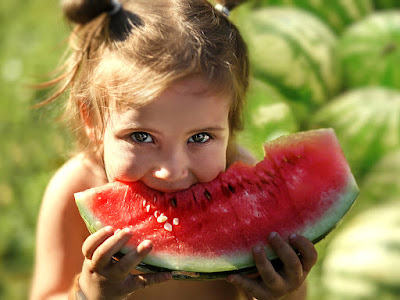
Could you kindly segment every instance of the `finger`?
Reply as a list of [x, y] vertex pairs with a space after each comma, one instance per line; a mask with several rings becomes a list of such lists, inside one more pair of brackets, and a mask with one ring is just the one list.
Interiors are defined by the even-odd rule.
[[120, 272], [126, 274], [140, 263], [144, 258], [152, 249], [153, 245], [152, 244], [149, 240], [146, 240], [139, 244], [137, 248], [133, 249], [125, 254], [119, 261], [116, 265], [115, 263], [115, 268], [118, 268]]
[[291, 246], [286, 242], [276, 233], [271, 233], [269, 240], [271, 248], [274, 250], [282, 262], [284, 267], [285, 276], [291, 283], [296, 285], [300, 283], [303, 277], [303, 267], [298, 256]]
[[125, 228], [107, 239], [96, 249], [92, 256], [92, 266], [96, 269], [100, 269], [105, 267], [109, 265], [111, 261], [112, 256], [116, 253], [120, 251], [125, 244], [129, 241], [133, 233], [131, 228]]
[[259, 245], [252, 248], [253, 255], [257, 269], [264, 283], [268, 288], [276, 290], [282, 288], [283, 284], [283, 280], [281, 276], [276, 271], [268, 259], [263, 246]]
[[140, 289], [142, 289], [152, 285], [161, 283], [172, 279], [172, 274], [170, 273], [147, 273], [149, 274], [135, 275], [130, 274], [126, 281], [126, 286], [129, 292], [130, 293], [131, 293]]
[[256, 298], [261, 298], [264, 294], [265, 296], [265, 292], [261, 285], [255, 280], [250, 279], [239, 275], [230, 275], [227, 277], [227, 281], [231, 283], [243, 291], [246, 295], [248, 298], [253, 299], [249, 296], [252, 296]]
[[89, 236], [85, 241], [82, 246], [82, 252], [84, 256], [88, 259], [91, 259], [95, 250], [107, 239], [111, 236], [113, 235], [113, 230], [111, 226], [107, 226]]
[[302, 236], [296, 235], [291, 235], [289, 241], [293, 248], [297, 250], [300, 254], [300, 260], [303, 267], [304, 273], [308, 274], [317, 261], [318, 255], [318, 254], [314, 246], [311, 241]]

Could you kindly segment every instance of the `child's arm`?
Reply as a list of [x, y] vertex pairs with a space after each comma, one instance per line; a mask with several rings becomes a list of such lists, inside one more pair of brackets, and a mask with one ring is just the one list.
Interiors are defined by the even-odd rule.
[[[48, 185], [43, 201], [38, 221], [35, 271], [31, 294], [31, 299], [67, 299], [69, 291], [73, 285], [75, 276], [81, 272], [80, 280], [85, 290], [89, 289], [90, 294], [99, 289], [105, 290], [104, 285], [108, 281], [99, 282], [88, 280], [88, 272], [95, 276], [98, 268], [92, 268], [91, 260], [86, 258], [84, 263], [83, 249], [87, 257], [92, 251], [93, 257], [97, 257], [100, 262], [108, 258], [100, 253], [108, 244], [113, 249], [120, 250], [121, 239], [128, 236], [119, 234], [108, 236], [107, 243], [101, 244], [102, 231], [90, 237], [86, 227], [80, 216], [74, 200], [73, 194], [91, 187], [105, 183], [97, 173], [91, 162], [80, 158], [74, 158], [64, 165], [56, 174]], [[139, 258], [132, 253], [129, 257], [133, 259], [133, 265], [145, 254], [139, 247]], [[149, 282], [161, 281], [165, 278], [163, 274], [156, 274], [153, 281], [149, 278]], [[116, 266], [123, 266], [123, 264], [116, 264]]]
[[317, 253], [313, 244], [302, 236], [292, 235], [287, 244], [279, 235], [271, 234], [268, 240], [271, 247], [279, 257], [283, 264], [283, 268], [275, 269], [267, 258], [263, 248], [253, 247], [253, 254], [260, 277], [253, 279], [246, 278], [239, 275], [231, 275], [227, 277], [228, 281], [232, 283], [244, 291], [250, 298], [254, 297], [258, 300], [276, 300], [280, 299], [291, 300], [306, 300], [305, 287], [305, 279], [317, 260]]
[[43, 200], [38, 221], [36, 243], [36, 256], [34, 277], [31, 294], [31, 299], [66, 299], [68, 291], [73, 281], [75, 274], [79, 273], [82, 267], [83, 258], [81, 250], [82, 244], [89, 234], [84, 224], [81, 219], [72, 194], [89, 186], [88, 178], [94, 177], [89, 173], [82, 166], [78, 159], [72, 159], [67, 163], [57, 172], [48, 185]]

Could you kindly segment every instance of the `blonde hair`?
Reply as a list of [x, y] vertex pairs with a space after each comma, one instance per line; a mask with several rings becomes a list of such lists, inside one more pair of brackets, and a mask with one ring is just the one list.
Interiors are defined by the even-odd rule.
[[[189, 76], [199, 75], [213, 84], [216, 90], [228, 91], [232, 96], [232, 102], [229, 119], [232, 136], [242, 128], [242, 113], [248, 82], [248, 61], [246, 45], [236, 27], [220, 12], [216, 10], [207, 0], [121, 0], [122, 8], [114, 15], [107, 14], [112, 8], [111, 0], [63, 0], [63, 8], [66, 18], [75, 25], [70, 37], [69, 55], [62, 66], [62, 71], [59, 77], [50, 82], [59, 86], [55, 93], [41, 104], [46, 104], [53, 101], [68, 90], [69, 94], [65, 114], [78, 135], [81, 149], [93, 150], [101, 139], [106, 120], [107, 112], [112, 102], [119, 107], [126, 105], [143, 105], [155, 98], [174, 82]], [[89, 122], [95, 129], [95, 138], [89, 139], [85, 131], [85, 124]], [[242, 1], [218, 1], [230, 10]]]

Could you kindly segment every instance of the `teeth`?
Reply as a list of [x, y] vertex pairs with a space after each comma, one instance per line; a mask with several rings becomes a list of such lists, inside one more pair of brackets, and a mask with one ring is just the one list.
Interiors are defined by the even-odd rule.
[[173, 225], [178, 225], [179, 223], [179, 219], [178, 218], [174, 218], [173, 221]]
[[166, 222], [164, 225], [164, 229], [171, 232], [172, 230], [172, 225], [170, 223]]
[[159, 223], [163, 223], [167, 221], [168, 219], [168, 217], [163, 214], [162, 214], [157, 218], [157, 222]]

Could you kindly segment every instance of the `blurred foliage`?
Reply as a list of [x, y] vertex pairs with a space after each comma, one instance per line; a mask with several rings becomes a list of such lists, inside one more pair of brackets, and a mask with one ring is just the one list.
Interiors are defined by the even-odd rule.
[[35, 110], [32, 105], [45, 97], [47, 92], [35, 90], [29, 85], [46, 80], [48, 74], [56, 65], [65, 48], [60, 46], [67, 36], [68, 29], [61, 16], [58, 1], [18, 0], [0, 2], [0, 133], [2, 144], [0, 148], [0, 235], [2, 239], [0, 246], [0, 299], [26, 299], [29, 291], [34, 255], [36, 221], [43, 192], [48, 181], [54, 171], [64, 160], [69, 149], [70, 139], [57, 122], [57, 107]]
[[[49, 91], [40, 91], [30, 88], [28, 84], [46, 81], [48, 73], [54, 69], [63, 53], [69, 30], [61, 15], [58, 1], [30, 0], [17, 0], [13, 1], [0, 1], [0, 97], [0, 132], [2, 139], [0, 150], [0, 232], [2, 239], [0, 246], [0, 299], [26, 299], [29, 291], [34, 261], [35, 235], [36, 222], [41, 200], [45, 187], [53, 172], [63, 163], [72, 148], [72, 139], [57, 120], [61, 106], [55, 105], [40, 109], [32, 109], [32, 105], [45, 98]], [[351, 226], [351, 220], [363, 211], [380, 205], [390, 198], [400, 200], [398, 185], [395, 179], [399, 177], [399, 148], [395, 153], [384, 155], [364, 178], [358, 178], [361, 194], [354, 207], [339, 228], [318, 244], [319, 261], [309, 276], [310, 288], [310, 300], [322, 300], [330, 298], [321, 280], [327, 271], [323, 266], [325, 254], [332, 250], [330, 246], [346, 227]], [[269, 99], [259, 107], [249, 106], [247, 112], [247, 124], [257, 136], [257, 140], [250, 135], [240, 136], [242, 142], [250, 141], [260, 143], [277, 135], [294, 131], [300, 128], [294, 121], [291, 110], [296, 110], [289, 101], [287, 104], [283, 102], [287, 95], [283, 95], [274, 87], [259, 87], [255, 86], [251, 94], [255, 103], [260, 103], [262, 98], [257, 90], [261, 89]], [[252, 5], [250, 0], [249, 4], [231, 14], [233, 19], [246, 18]], [[397, 1], [375, 0], [376, 9], [382, 7], [384, 2], [385, 9]], [[399, 124], [399, 114], [393, 118], [392, 124]], [[279, 112], [286, 112], [281, 116], [274, 116]], [[354, 143], [352, 148], [364, 146]], [[262, 113], [262, 120], [255, 115]], [[265, 137], [259, 137], [263, 129]], [[391, 292], [382, 290], [382, 295]], [[260, 129], [261, 124], [266, 127]]]

